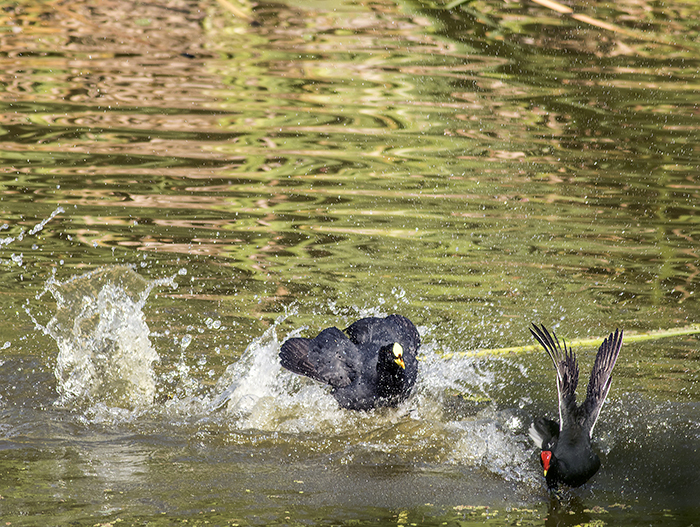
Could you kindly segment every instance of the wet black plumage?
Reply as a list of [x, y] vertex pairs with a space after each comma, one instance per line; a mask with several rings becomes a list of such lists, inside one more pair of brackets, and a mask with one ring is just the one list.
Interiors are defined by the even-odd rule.
[[544, 348], [552, 360], [556, 368], [560, 423], [546, 418], [535, 419], [530, 429], [530, 435], [535, 443], [542, 451], [540, 456], [545, 472], [545, 478], [549, 488], [555, 488], [560, 484], [576, 487], [585, 484], [600, 468], [600, 460], [597, 454], [592, 450], [591, 439], [594, 427], [611, 385], [611, 375], [622, 345], [623, 331], [616, 330], [605, 339], [598, 350], [587, 388], [586, 399], [579, 407], [576, 403], [576, 390], [579, 372], [576, 356], [565, 342], [560, 343], [555, 334], [548, 331], [543, 325], [539, 327], [534, 324], [530, 330], [533, 335]]
[[416, 355], [420, 344], [420, 337], [414, 324], [408, 319], [399, 315], [391, 315], [385, 318], [369, 317], [357, 321], [343, 331], [333, 327], [325, 329], [314, 339], [294, 338], [284, 341], [279, 354], [281, 365], [292, 372], [306, 376], [331, 386], [333, 395], [341, 407], [354, 410], [368, 410], [375, 407], [396, 406], [409, 396], [416, 381], [418, 366]]

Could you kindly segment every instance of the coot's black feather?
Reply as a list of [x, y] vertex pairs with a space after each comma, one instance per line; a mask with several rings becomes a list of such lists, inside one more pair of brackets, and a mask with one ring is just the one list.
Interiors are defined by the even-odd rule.
[[420, 343], [420, 337], [414, 324], [408, 319], [399, 315], [391, 315], [385, 318], [369, 317], [357, 321], [342, 332], [335, 327], [327, 328], [313, 339], [299, 338], [290, 339], [283, 343], [279, 355], [282, 366], [291, 371], [330, 385], [334, 396], [342, 407], [355, 410], [366, 410], [376, 407], [398, 405], [409, 396], [417, 378], [418, 362], [416, 356]]

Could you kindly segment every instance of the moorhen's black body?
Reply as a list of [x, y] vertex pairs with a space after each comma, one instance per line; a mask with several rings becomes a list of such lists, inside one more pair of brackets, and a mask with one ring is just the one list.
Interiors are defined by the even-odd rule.
[[420, 337], [414, 324], [408, 319], [399, 315], [391, 315], [385, 318], [368, 317], [357, 321], [342, 332], [334, 327], [324, 329], [315, 339], [293, 338], [283, 343], [279, 354], [281, 365], [292, 372], [306, 376], [331, 386], [333, 395], [341, 407], [354, 410], [365, 410], [386, 406], [395, 407], [409, 396], [416, 380], [418, 368], [416, 356], [420, 343]]
[[592, 432], [611, 385], [611, 374], [621, 349], [623, 333], [617, 329], [604, 340], [598, 351], [588, 384], [586, 398], [582, 405], [577, 406], [575, 393], [578, 381], [579, 370], [576, 356], [564, 341], [560, 346], [558, 338], [544, 327], [533, 324], [531, 332], [551, 358], [556, 368], [560, 423], [546, 418], [537, 418], [529, 429], [530, 436], [538, 447], [542, 450], [540, 457], [547, 485], [551, 490], [561, 484], [575, 487], [585, 484], [600, 468], [600, 459], [591, 447]]

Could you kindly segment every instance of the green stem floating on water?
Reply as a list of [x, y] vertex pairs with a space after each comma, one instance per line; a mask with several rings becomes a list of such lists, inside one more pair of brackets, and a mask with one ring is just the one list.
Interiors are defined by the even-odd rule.
[[[680, 336], [700, 334], [700, 324], [694, 324], [688, 326], [663, 330], [659, 330], [642, 333], [624, 334], [623, 343], [628, 344], [634, 342], [642, 342]], [[529, 352], [539, 349], [539, 344], [528, 345], [505, 348], [483, 349], [469, 351], [449, 353], [443, 355], [443, 357], [448, 359], [457, 356], [477, 356], [500, 355]], [[566, 342], [571, 348], [592, 347], [599, 346], [604, 337], [590, 337], [571, 340], [566, 340]]]

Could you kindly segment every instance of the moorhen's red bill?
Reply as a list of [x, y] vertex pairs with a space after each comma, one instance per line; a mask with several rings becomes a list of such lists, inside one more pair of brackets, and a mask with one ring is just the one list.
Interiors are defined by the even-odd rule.
[[611, 385], [611, 374], [621, 349], [623, 332], [618, 330], [608, 336], [601, 345], [598, 351], [587, 388], [586, 399], [579, 407], [576, 403], [576, 392], [579, 372], [576, 356], [563, 340], [561, 345], [555, 334], [548, 331], [543, 324], [539, 327], [534, 324], [530, 331], [552, 359], [556, 368], [560, 423], [546, 418], [538, 418], [532, 424], [529, 431], [530, 437], [541, 450], [540, 459], [542, 464], [547, 485], [550, 489], [555, 488], [560, 484], [576, 487], [585, 484], [600, 468], [600, 459], [591, 447], [591, 439], [594, 427]]
[[354, 410], [368, 410], [376, 407], [389, 406], [393, 407], [404, 401], [410, 394], [417, 378], [418, 364], [416, 356], [420, 343], [420, 336], [414, 324], [408, 319], [399, 315], [391, 315], [385, 318], [368, 317], [357, 321], [342, 332], [334, 327], [324, 329], [315, 339], [293, 338], [283, 342], [279, 354], [281, 365], [291, 371], [330, 385], [332, 394], [341, 407]]

